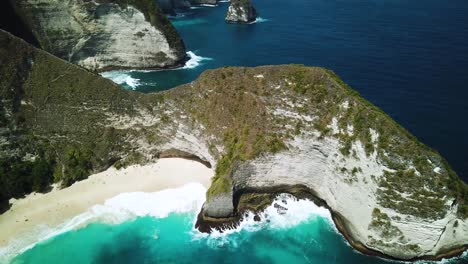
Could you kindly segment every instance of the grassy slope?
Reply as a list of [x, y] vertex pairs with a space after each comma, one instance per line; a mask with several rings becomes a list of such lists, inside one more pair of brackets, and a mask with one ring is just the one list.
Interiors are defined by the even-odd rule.
[[[33, 190], [44, 191], [43, 184], [47, 185], [54, 181], [62, 181], [64, 185], [69, 185], [75, 181], [86, 178], [91, 172], [101, 170], [109, 166], [127, 152], [128, 147], [122, 137], [128, 132], [105, 127], [106, 114], [131, 114], [136, 101], [141, 95], [128, 92], [111, 82], [79, 67], [68, 63], [45, 52], [34, 49], [28, 44], [0, 30], [0, 74], [2, 78], [0, 82], [1, 105], [0, 109], [1, 131], [0, 138], [7, 142], [2, 148], [0, 159], [1, 200], [20, 196]], [[40, 161], [41, 173], [36, 173], [40, 179], [29, 178], [34, 173], [35, 161]], [[39, 181], [41, 186], [32, 189], [33, 181]]]

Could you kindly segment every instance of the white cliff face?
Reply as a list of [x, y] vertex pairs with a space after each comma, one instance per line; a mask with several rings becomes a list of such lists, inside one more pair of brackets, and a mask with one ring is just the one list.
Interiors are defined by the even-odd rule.
[[[101, 3], [97, 1], [70, 0], [66, 1], [38, 0], [28, 0], [15, 3], [17, 9], [21, 12], [44, 49], [62, 58], [91, 70], [102, 70], [114, 68], [160, 68], [176, 66], [182, 63], [185, 57], [183, 44], [175, 30], [164, 25], [152, 25], [144, 13], [131, 5], [125, 6], [120, 6], [114, 3]], [[158, 16], [163, 14], [151, 14]]]
[[[398, 258], [407, 259], [427, 255], [436, 255], [441, 248], [446, 248], [466, 243], [468, 233], [466, 220], [456, 218], [456, 208], [450, 210], [446, 216], [441, 219], [433, 221], [399, 213], [390, 209], [379, 206], [376, 193], [378, 186], [377, 182], [387, 168], [378, 161], [375, 154], [367, 156], [360, 142], [353, 144], [352, 149], [356, 151], [356, 156], [350, 157], [343, 156], [338, 150], [340, 146], [338, 141], [333, 139], [318, 139], [313, 135], [305, 136], [303, 135], [287, 143], [290, 150], [273, 155], [264, 156], [242, 165], [233, 175], [233, 189], [252, 188], [270, 188], [276, 186], [301, 184], [316, 192], [317, 196], [325, 201], [332, 211], [339, 213], [345, 222], [354, 240], [358, 241], [370, 248]], [[384, 223], [376, 224], [376, 209], [389, 217], [382, 219]]]
[[255, 21], [256, 17], [256, 12], [255, 8], [251, 5], [250, 0], [233, 0], [230, 5], [228, 9], [228, 11], [225, 20], [230, 23], [249, 23]]

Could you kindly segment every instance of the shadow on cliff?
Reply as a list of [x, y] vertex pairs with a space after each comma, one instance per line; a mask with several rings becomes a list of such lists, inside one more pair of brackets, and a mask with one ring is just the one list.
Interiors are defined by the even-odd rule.
[[7, 31], [16, 36], [23, 39], [36, 47], [39, 47], [39, 43], [35, 37], [29, 29], [23, 22], [21, 18], [15, 11], [9, 0], [5, 0], [0, 2], [0, 29]]

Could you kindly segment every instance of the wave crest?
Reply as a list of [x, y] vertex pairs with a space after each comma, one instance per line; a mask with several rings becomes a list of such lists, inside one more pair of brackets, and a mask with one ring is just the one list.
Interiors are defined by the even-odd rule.
[[187, 57], [188, 55], [190, 59], [187, 61], [185, 65], [182, 69], [192, 69], [197, 67], [203, 64], [202, 62], [206, 61], [210, 61], [214, 59], [210, 58], [209, 58], [196, 55], [194, 52], [190, 51], [188, 51], [187, 53]]
[[215, 230], [210, 234], [204, 234], [194, 230], [193, 235], [195, 239], [205, 238], [209, 238], [209, 245], [218, 246], [219, 244], [230, 243], [229, 236], [232, 234], [242, 232], [240, 231], [254, 232], [264, 228], [283, 229], [289, 228], [318, 217], [324, 218], [328, 220], [333, 227], [333, 222], [329, 210], [323, 207], [318, 206], [310, 200], [300, 200], [289, 194], [280, 194], [273, 202], [272, 204], [259, 214], [261, 221], [254, 221], [255, 214], [251, 212], [247, 212], [244, 216], [243, 219], [236, 228], [225, 230], [222, 232]]
[[138, 86], [142, 85], [141, 80], [133, 77], [129, 74], [133, 71], [110, 71], [108, 72], [104, 72], [100, 74], [103, 77], [109, 79], [118, 84], [122, 86], [125, 86], [135, 91]]
[[63, 233], [81, 228], [91, 223], [98, 222], [109, 224], [118, 224], [143, 216], [150, 216], [156, 218], [164, 218], [173, 213], [186, 213], [193, 212], [194, 214], [200, 211], [202, 206], [205, 201], [206, 188], [200, 183], [190, 183], [181, 187], [173, 189], [166, 189], [161, 191], [150, 193], [137, 192], [127, 193], [123, 193], [107, 200], [104, 204], [92, 206], [88, 211], [75, 217], [55, 228], [44, 226], [39, 227], [32, 233], [11, 242], [5, 247], [0, 248], [0, 263], [7, 262], [12, 258], [35, 246], [39, 242], [47, 240]]

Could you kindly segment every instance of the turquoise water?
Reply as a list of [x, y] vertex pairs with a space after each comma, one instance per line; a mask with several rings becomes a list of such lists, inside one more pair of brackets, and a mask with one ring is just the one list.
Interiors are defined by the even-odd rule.
[[[91, 210], [83, 215], [87, 218], [93, 210], [96, 221], [92, 221], [83, 228], [66, 232], [37, 244], [12, 260], [12, 263], [130, 263], [310, 263], [320, 264], [325, 263], [393, 263], [389, 261], [361, 254], [352, 249], [336, 230], [327, 210], [305, 200], [297, 200], [292, 196], [284, 194], [274, 201], [288, 210], [284, 213], [278, 212], [274, 206], [269, 206], [261, 216], [263, 220], [259, 222], [253, 221], [253, 214], [247, 215], [238, 228], [224, 233], [215, 232], [210, 235], [200, 233], [193, 228], [197, 213], [204, 200], [204, 188], [196, 184], [191, 184], [180, 188], [152, 194], [152, 198], [138, 193], [123, 194], [107, 201], [105, 205]], [[113, 216], [124, 216], [125, 220], [113, 224], [105, 223]], [[468, 257], [446, 261], [446, 263], [467, 263]], [[174, 205], [173, 213], [167, 213], [168, 204]], [[153, 209], [147, 209], [146, 204], [153, 204]], [[133, 213], [141, 216], [132, 217]]]
[[316, 217], [291, 228], [272, 228], [266, 227], [255, 232], [243, 231], [219, 238], [198, 238], [192, 229], [194, 214], [172, 214], [166, 218], [159, 219], [144, 217], [118, 225], [110, 225], [95, 223], [83, 229], [66, 233], [38, 245], [17, 258], [12, 263], [65, 263], [72, 261], [71, 263], [318, 263], [389, 263], [378, 258], [365, 256], [352, 250], [335, 231], [331, 224], [326, 218]]

